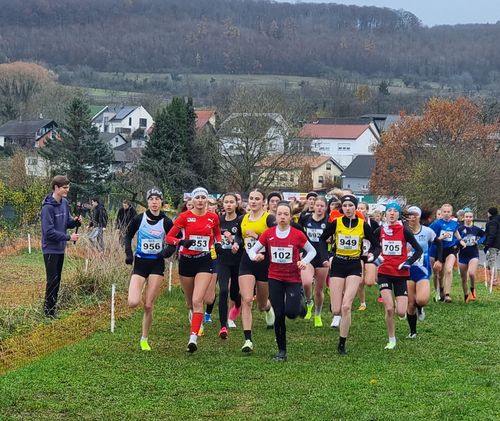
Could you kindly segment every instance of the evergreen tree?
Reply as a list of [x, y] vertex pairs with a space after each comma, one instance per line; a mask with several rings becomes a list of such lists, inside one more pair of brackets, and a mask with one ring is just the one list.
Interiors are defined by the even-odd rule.
[[109, 186], [105, 185], [110, 175], [110, 168], [113, 158], [113, 153], [110, 147], [100, 139], [98, 129], [93, 125], [89, 105], [81, 98], [75, 97], [69, 105], [66, 111], [66, 118], [57, 135], [47, 141], [44, 147], [39, 149], [39, 154], [50, 162], [51, 174], [62, 174], [67, 175], [71, 182], [69, 197], [73, 201], [77, 199], [86, 200], [95, 195], [101, 195], [107, 192]]

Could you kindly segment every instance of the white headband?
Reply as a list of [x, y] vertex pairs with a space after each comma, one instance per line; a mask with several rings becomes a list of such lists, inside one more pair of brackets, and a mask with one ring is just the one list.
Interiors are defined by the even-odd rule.
[[208, 197], [208, 192], [205, 188], [201, 187], [198, 187], [194, 189], [191, 194], [191, 198], [194, 198], [198, 196], [203, 196]]

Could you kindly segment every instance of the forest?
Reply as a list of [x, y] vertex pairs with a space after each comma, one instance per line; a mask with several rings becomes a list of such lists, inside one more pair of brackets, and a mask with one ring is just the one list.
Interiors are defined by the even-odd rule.
[[87, 66], [95, 71], [114, 72], [160, 72], [297, 75], [304, 76], [323, 76], [340, 70], [371, 77], [404, 79], [406, 86], [416, 86], [423, 81], [467, 84], [476, 89], [500, 82], [500, 50], [497, 43], [500, 38], [500, 23], [427, 27], [422, 25], [417, 16], [403, 10], [330, 4], [293, 4], [256, 0], [85, 0], [0, 0], [0, 63], [21, 60], [38, 62], [50, 68]]

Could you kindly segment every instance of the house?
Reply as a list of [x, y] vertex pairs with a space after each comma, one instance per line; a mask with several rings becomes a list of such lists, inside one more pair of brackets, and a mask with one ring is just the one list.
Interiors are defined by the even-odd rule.
[[373, 155], [357, 155], [350, 165], [345, 169], [341, 176], [342, 182], [342, 189], [347, 188], [352, 189], [355, 195], [366, 195], [369, 191], [369, 181], [375, 166], [375, 160]]
[[270, 154], [282, 154], [286, 146], [289, 130], [288, 125], [281, 115], [277, 113], [233, 113], [222, 123], [217, 133], [220, 140], [222, 154], [236, 156], [245, 154], [252, 150], [259, 155], [263, 150]]
[[113, 154], [114, 156], [110, 171], [114, 173], [132, 169], [139, 161], [142, 153], [143, 147], [133, 147], [137, 145], [130, 141], [128, 141], [124, 143], [119, 145], [113, 149]]
[[113, 149], [114, 149], [119, 146], [123, 145], [127, 143], [127, 140], [121, 134], [117, 133], [106, 133], [100, 132], [99, 135], [100, 140], [107, 144]]
[[390, 129], [392, 125], [397, 123], [401, 120], [401, 116], [398, 114], [366, 114], [361, 116], [361, 119], [369, 120], [373, 122], [377, 128], [380, 134]]
[[326, 155], [296, 155], [292, 154], [284, 157], [273, 155], [267, 157], [256, 165], [258, 171], [269, 167], [269, 171], [263, 171], [263, 178], [269, 177], [273, 179], [269, 187], [280, 190], [296, 190], [299, 183], [299, 178], [307, 163], [311, 169], [311, 173], [314, 190], [321, 190], [334, 184], [340, 184], [340, 177], [344, 168], [331, 157]]
[[311, 151], [323, 155], [328, 155], [335, 159], [342, 167], [347, 167], [357, 155], [369, 155], [373, 154], [373, 149], [378, 143], [380, 139], [379, 133], [373, 122], [367, 122], [360, 124], [305, 124], [296, 137], [305, 142], [310, 142]]
[[13, 120], [8, 122], [1, 126], [0, 127], [0, 148], [19, 147], [26, 149], [38, 148], [44, 144], [46, 139], [54, 135], [58, 125], [54, 120], [48, 119], [40, 119], [38, 120], [23, 121]]
[[143, 106], [115, 106], [109, 105], [104, 107], [93, 117], [92, 122], [98, 128], [100, 132], [109, 133], [119, 133], [129, 138], [136, 130], [141, 129], [146, 133], [153, 124], [153, 118]]
[[196, 118], [196, 131], [199, 133], [204, 131], [208, 131], [215, 132], [217, 115], [215, 110], [195, 110]]

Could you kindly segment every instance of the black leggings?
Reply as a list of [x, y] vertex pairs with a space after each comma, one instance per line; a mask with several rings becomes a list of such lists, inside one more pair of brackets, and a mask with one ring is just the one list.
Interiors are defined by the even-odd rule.
[[55, 316], [56, 312], [56, 306], [61, 279], [61, 275], [64, 261], [64, 254], [43, 254], [46, 272], [46, 280], [47, 278], [44, 309], [45, 316]]
[[278, 349], [281, 350], [286, 351], [286, 332], [285, 317], [293, 319], [300, 315], [301, 316], [305, 316], [306, 310], [302, 300], [302, 283], [297, 283], [285, 282], [273, 279], [269, 279], [269, 290], [271, 303], [275, 313], [275, 333]]
[[230, 296], [231, 300], [235, 302], [236, 307], [241, 307], [241, 297], [240, 295], [238, 278], [239, 272], [239, 264], [233, 265], [222, 264], [219, 260], [217, 272], [219, 287], [219, 315], [221, 327], [227, 327], [228, 309], [228, 296]]

